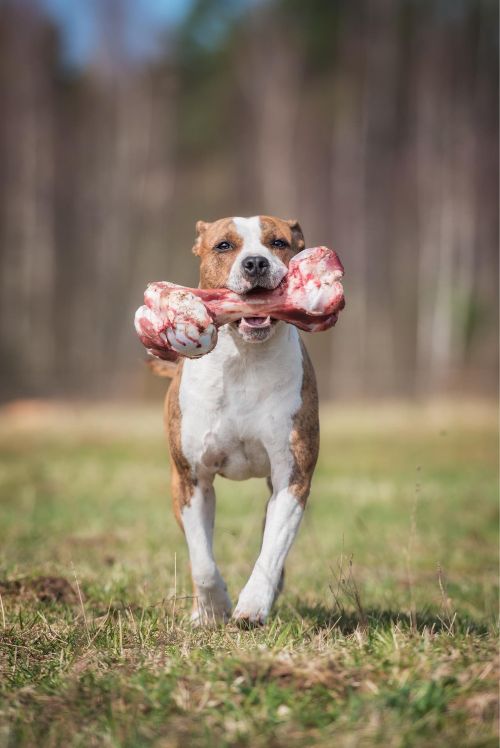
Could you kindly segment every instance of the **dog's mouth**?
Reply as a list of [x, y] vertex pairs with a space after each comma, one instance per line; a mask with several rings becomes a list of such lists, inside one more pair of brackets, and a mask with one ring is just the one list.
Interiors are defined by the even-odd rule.
[[243, 330], [253, 331], [254, 330], [264, 330], [269, 328], [278, 322], [278, 320], [272, 319], [269, 315], [265, 317], [254, 316], [244, 317], [237, 321], [236, 323], [240, 331]]
[[238, 324], [245, 327], [256, 328], [262, 328], [269, 327], [271, 323], [271, 319], [269, 315], [266, 317], [260, 317], [256, 316], [244, 317], [240, 319]]
[[248, 342], [262, 342], [268, 339], [273, 331], [278, 320], [272, 318], [269, 316], [253, 316], [243, 317], [233, 323], [241, 337]]

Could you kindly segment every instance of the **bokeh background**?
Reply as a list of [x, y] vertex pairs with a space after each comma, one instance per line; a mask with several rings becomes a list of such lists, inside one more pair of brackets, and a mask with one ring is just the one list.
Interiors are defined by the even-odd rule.
[[195, 220], [262, 213], [300, 219], [308, 245], [325, 244], [336, 248], [346, 267], [347, 308], [334, 332], [308, 337], [324, 399], [388, 396], [418, 397], [443, 393], [491, 395], [496, 390], [498, 350], [498, 8], [496, 0], [269, 0], [3, 0], [0, 9], [0, 398], [44, 397], [135, 398], [156, 397], [159, 388], [142, 363], [143, 355], [131, 321], [147, 281], [162, 279], [193, 285], [197, 282], [197, 262], [191, 253]]

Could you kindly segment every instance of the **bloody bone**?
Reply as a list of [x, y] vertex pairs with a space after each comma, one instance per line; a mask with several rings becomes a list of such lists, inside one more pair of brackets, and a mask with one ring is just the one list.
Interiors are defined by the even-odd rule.
[[141, 341], [151, 354], [167, 360], [176, 360], [179, 356], [198, 357], [207, 353], [217, 344], [217, 327], [245, 318], [260, 317], [285, 321], [309, 332], [316, 332], [328, 329], [336, 323], [339, 313], [344, 307], [343, 287], [340, 281], [343, 275], [343, 267], [336, 253], [325, 247], [317, 247], [304, 250], [291, 259], [287, 275], [276, 289], [252, 291], [242, 296], [226, 288], [208, 289], [191, 289], [167, 282], [155, 282], [148, 285], [144, 296], [145, 305], [136, 310], [135, 327]]

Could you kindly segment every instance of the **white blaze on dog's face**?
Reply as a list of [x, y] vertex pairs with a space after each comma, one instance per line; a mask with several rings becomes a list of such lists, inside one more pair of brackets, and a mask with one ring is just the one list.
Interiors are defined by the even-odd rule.
[[[196, 224], [197, 236], [193, 252], [200, 257], [200, 288], [227, 288], [243, 296], [255, 289], [275, 289], [286, 275], [290, 259], [305, 247], [304, 239], [299, 223], [295, 220], [285, 220], [269, 216], [255, 216], [249, 218], [237, 217], [221, 219], [211, 223], [200, 221]], [[230, 325], [246, 342], [265, 342], [272, 334], [278, 321], [262, 317], [248, 317]]]

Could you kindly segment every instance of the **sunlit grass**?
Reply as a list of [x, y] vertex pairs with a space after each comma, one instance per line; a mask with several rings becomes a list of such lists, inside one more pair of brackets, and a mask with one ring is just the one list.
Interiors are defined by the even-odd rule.
[[[322, 417], [322, 448], [308, 511], [288, 563], [286, 590], [266, 628], [247, 632], [230, 626], [210, 631], [191, 630], [188, 622], [191, 594], [184, 541], [171, 515], [168, 494], [168, 475], [160, 408], [55, 408], [31, 403], [5, 413], [0, 424], [0, 695], [0, 741], [10, 745], [364, 745], [496, 745], [496, 658], [498, 483], [496, 418], [494, 405], [457, 403], [419, 407], [407, 405], [327, 409]], [[267, 491], [264, 481], [237, 483], [219, 480], [215, 551], [234, 602], [256, 558]]]

